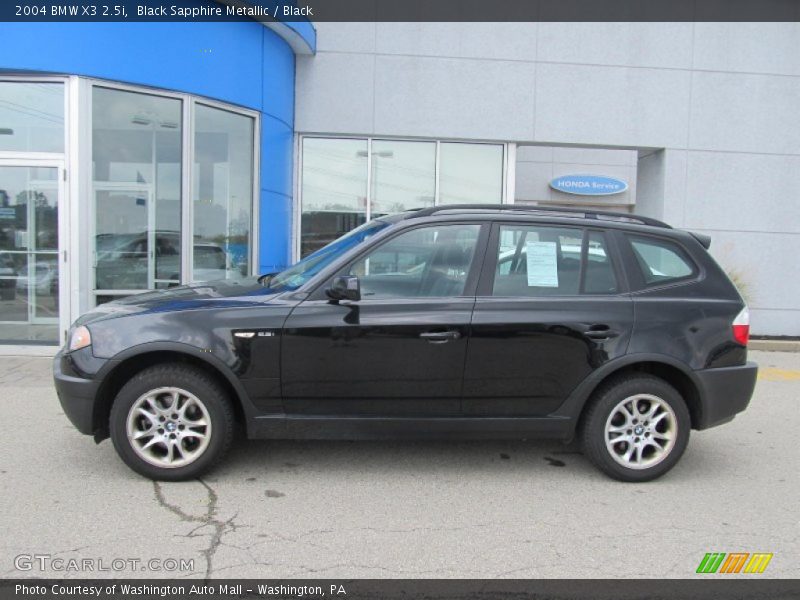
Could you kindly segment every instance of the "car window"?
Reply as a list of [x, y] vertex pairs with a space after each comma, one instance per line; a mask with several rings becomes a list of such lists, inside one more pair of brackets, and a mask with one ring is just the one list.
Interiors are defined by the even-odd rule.
[[373, 250], [353, 264], [349, 270], [349, 274], [359, 276], [362, 299], [460, 296], [464, 292], [467, 277], [473, 261], [480, 227], [479, 223], [422, 227], [402, 233]]
[[[498, 252], [492, 292], [494, 296], [530, 297], [617, 293], [618, 289], [612, 265], [608, 254], [604, 235], [599, 232], [585, 232], [580, 229], [539, 226], [501, 225], [499, 235]], [[582, 272], [581, 264], [585, 254], [586, 266]], [[588, 238], [584, 246], [584, 234]]]
[[295, 290], [307, 282], [325, 268], [361, 243], [392, 225], [389, 221], [378, 219], [366, 223], [304, 258], [288, 269], [273, 276], [266, 276], [264, 286], [277, 291]]
[[683, 251], [677, 244], [664, 240], [652, 238], [629, 236], [632, 247], [646, 284], [648, 285], [677, 280], [689, 277], [695, 273], [695, 268]]

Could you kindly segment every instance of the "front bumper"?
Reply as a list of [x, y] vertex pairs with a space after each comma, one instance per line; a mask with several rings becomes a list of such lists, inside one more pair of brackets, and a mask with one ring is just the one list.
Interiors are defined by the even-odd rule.
[[83, 434], [90, 435], [94, 433], [94, 418], [95, 406], [99, 384], [97, 380], [81, 378], [72, 368], [70, 358], [61, 351], [54, 358], [53, 369], [54, 381], [58, 397], [65, 414], [76, 428]]
[[699, 429], [706, 429], [729, 422], [739, 413], [745, 410], [749, 404], [755, 387], [758, 369], [757, 364], [749, 361], [746, 365], [731, 367], [707, 369], [696, 371], [700, 389], [701, 410], [694, 428]]

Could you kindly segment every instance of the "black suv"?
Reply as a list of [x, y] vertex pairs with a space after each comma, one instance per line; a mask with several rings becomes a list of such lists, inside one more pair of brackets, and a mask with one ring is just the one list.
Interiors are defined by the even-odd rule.
[[180, 480], [196, 477], [223, 456], [241, 425], [249, 438], [386, 438], [399, 436], [580, 439], [588, 459], [610, 476], [625, 481], [649, 481], [673, 468], [686, 448], [690, 431], [724, 424], [749, 405], [758, 368], [747, 360], [749, 313], [734, 285], [707, 252], [711, 240], [641, 216], [559, 209], [472, 205], [425, 209], [373, 220], [279, 273], [251, 279], [194, 285], [147, 293], [103, 305], [77, 320], [54, 364], [55, 383], [64, 411], [78, 430], [99, 440], [110, 436], [119, 455], [134, 470], [153, 479]]

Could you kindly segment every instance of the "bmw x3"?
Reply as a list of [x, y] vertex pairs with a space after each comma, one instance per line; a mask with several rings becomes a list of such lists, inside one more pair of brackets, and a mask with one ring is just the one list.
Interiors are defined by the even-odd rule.
[[672, 469], [685, 450], [691, 433], [728, 422], [749, 405], [758, 367], [746, 360], [750, 318], [741, 294], [708, 252], [711, 239], [638, 215], [516, 206], [440, 206], [372, 220], [283, 271], [254, 278], [200, 283], [138, 295], [99, 306], [76, 321], [54, 363], [55, 385], [64, 411], [77, 429], [99, 441], [109, 437], [122, 460], [141, 475], [160, 480], [194, 479], [220, 460], [236, 437], [299, 439], [380, 439], [396, 437], [579, 440], [587, 458], [610, 477], [633, 482], [652, 480]]

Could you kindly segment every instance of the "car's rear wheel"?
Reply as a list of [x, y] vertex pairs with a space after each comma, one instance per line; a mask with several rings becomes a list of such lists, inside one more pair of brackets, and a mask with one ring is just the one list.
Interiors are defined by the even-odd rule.
[[619, 377], [605, 384], [596, 392], [583, 419], [581, 439], [585, 455], [600, 469], [613, 478], [628, 482], [640, 482], [652, 480], [666, 473], [678, 462], [688, 443], [691, 421], [686, 403], [676, 389], [660, 378], [644, 374]]
[[232, 442], [234, 427], [234, 416], [230, 400], [218, 382], [201, 370], [189, 365], [171, 364], [147, 368], [137, 374], [121, 388], [113, 404], [110, 417], [110, 433], [115, 449], [126, 464], [135, 471], [152, 479], [174, 481], [196, 478], [220, 460]]

